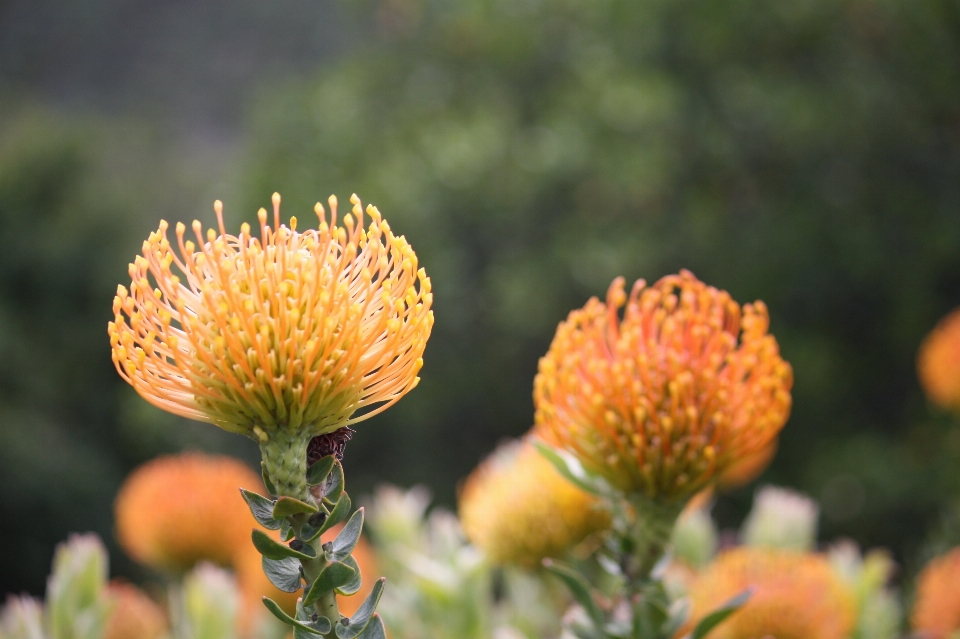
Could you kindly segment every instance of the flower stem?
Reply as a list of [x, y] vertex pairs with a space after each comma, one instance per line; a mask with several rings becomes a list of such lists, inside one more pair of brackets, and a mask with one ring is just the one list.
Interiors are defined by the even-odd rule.
[[306, 472], [307, 448], [310, 438], [299, 432], [289, 432], [281, 428], [269, 434], [266, 441], [260, 444], [261, 453], [267, 475], [276, 488], [278, 496], [288, 496], [304, 501], [309, 500], [309, 491], [306, 482]]

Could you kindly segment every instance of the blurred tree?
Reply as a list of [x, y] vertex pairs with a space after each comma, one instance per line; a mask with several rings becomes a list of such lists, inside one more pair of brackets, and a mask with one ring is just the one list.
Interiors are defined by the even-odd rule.
[[[772, 309], [772, 329], [796, 371], [795, 408], [769, 477], [824, 499], [824, 535], [851, 534], [867, 545], [891, 544], [902, 556], [916, 545], [946, 495], [960, 492], [960, 430], [926, 408], [915, 381], [913, 358], [922, 335], [960, 299], [960, 7], [956, 0], [807, 0], [787, 4], [758, 0], [722, 3], [693, 0], [375, 0], [365, 5], [380, 31], [346, 61], [264, 96], [257, 111], [243, 210], [253, 212], [277, 189], [283, 194], [285, 212], [302, 218], [315, 201], [336, 190], [343, 200], [352, 190], [379, 206], [394, 228], [407, 234], [434, 283], [437, 319], [419, 389], [395, 409], [360, 428], [347, 461], [398, 483], [429, 482], [449, 502], [456, 482], [503, 436], [521, 434], [532, 422], [531, 381], [557, 322], [591, 295], [602, 295], [613, 276], [654, 279], [685, 266], [742, 302], [763, 298]], [[743, 492], [717, 509], [729, 526], [746, 511]]]

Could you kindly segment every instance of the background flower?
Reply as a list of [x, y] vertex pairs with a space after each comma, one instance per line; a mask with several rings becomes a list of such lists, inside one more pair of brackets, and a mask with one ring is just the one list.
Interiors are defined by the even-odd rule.
[[833, 570], [826, 558], [820, 555], [768, 549], [739, 548], [721, 554], [693, 583], [690, 589], [694, 623], [736, 596], [749, 589], [751, 593], [748, 602], [714, 630], [711, 636], [717, 639], [753, 639], [770, 636], [780, 639], [847, 639], [856, 621], [856, 600], [853, 592]]
[[534, 384], [536, 434], [548, 442], [575, 453], [589, 470], [604, 476], [619, 489], [661, 499], [683, 498], [692, 495], [739, 462], [766, 454], [790, 413], [792, 369], [780, 356], [776, 340], [767, 332], [769, 319], [762, 301], [740, 307], [727, 293], [708, 286], [685, 271], [662, 279], [650, 288], [640, 279], [627, 297], [622, 277], [611, 283], [605, 304], [594, 298], [561, 323], [548, 352], [540, 361]]
[[544, 557], [561, 557], [591, 534], [606, 529], [610, 524], [610, 516], [599, 499], [585, 492], [568, 481], [526, 439], [502, 445], [469, 476], [462, 488], [459, 501], [459, 515], [466, 537], [484, 552], [489, 560], [496, 564], [511, 563], [531, 568], [538, 567]]

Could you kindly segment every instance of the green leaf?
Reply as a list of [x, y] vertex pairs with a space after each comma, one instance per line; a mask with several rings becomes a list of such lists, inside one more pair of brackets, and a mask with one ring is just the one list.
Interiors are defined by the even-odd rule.
[[669, 609], [669, 618], [663, 629], [662, 635], [666, 637], [673, 637], [688, 620], [691, 608], [690, 602], [689, 598], [684, 597], [673, 602]]
[[345, 563], [339, 562], [331, 562], [325, 566], [304, 597], [303, 602], [305, 606], [310, 606], [315, 602], [324, 594], [330, 592], [339, 587], [347, 584], [353, 579], [354, 573], [354, 569]]
[[304, 560], [316, 559], [314, 555], [308, 553], [314, 552], [310, 546], [304, 545], [303, 550], [307, 552], [301, 552], [293, 549], [275, 540], [262, 531], [258, 530], [254, 530], [252, 534], [253, 544], [262, 555], [270, 559], [277, 560], [292, 557]]
[[315, 486], [324, 482], [333, 468], [336, 460], [333, 454], [320, 459], [308, 468], [306, 476], [307, 484], [311, 486]]
[[320, 493], [322, 498], [332, 504], [337, 502], [344, 490], [344, 476], [342, 467], [339, 461], [334, 460], [334, 465], [324, 482], [319, 485]]
[[295, 534], [294, 530], [290, 524], [285, 518], [280, 521], [280, 530], [281, 538], [284, 542], [288, 542], [294, 538]]
[[709, 614], [701, 620], [689, 636], [692, 639], [701, 639], [733, 613], [744, 605], [752, 594], [752, 590], [748, 589], [725, 603], [719, 608]]
[[357, 639], [386, 639], [386, 634], [383, 622], [378, 614], [374, 614], [372, 618]]
[[317, 507], [289, 496], [283, 496], [278, 498], [273, 508], [272, 516], [278, 520], [283, 519], [289, 516], [303, 513], [312, 514], [318, 512]]
[[582, 576], [569, 566], [549, 559], [543, 559], [543, 568], [556, 575], [567, 585], [574, 597], [583, 607], [590, 618], [598, 628], [602, 628], [604, 623], [604, 615], [593, 597], [590, 586]]
[[269, 476], [267, 472], [265, 463], [261, 461], [261, 472], [262, 478], [264, 485], [271, 497], [275, 498], [277, 497], [277, 493], [276, 489]]
[[350, 556], [360, 537], [362, 530], [364, 518], [364, 508], [360, 507], [351, 517], [333, 542], [331, 553], [331, 559], [335, 561], [343, 561], [345, 557]]
[[280, 528], [280, 522], [273, 517], [274, 502], [256, 493], [241, 488], [240, 491], [256, 521], [266, 528], [272, 530], [276, 530]]
[[580, 463], [564, 451], [560, 451], [533, 438], [532, 442], [534, 446], [554, 467], [561, 475], [583, 490], [593, 494], [600, 495], [604, 494], [594, 478], [590, 476]]
[[282, 622], [295, 628], [299, 628], [304, 631], [313, 635], [321, 635], [321, 631], [304, 622], [295, 619], [291, 617], [274, 601], [267, 597], [262, 598], [264, 604], [273, 615]]
[[315, 613], [307, 613], [303, 605], [302, 599], [297, 600], [296, 614], [298, 620], [314, 628], [322, 634], [326, 634], [330, 633], [333, 627], [331, 621], [326, 617], [322, 616], [318, 616], [314, 620]]
[[313, 526], [308, 522], [303, 525], [301, 529], [301, 537], [304, 541], [311, 542], [330, 528], [341, 522], [349, 515], [352, 505], [351, 499], [348, 494], [344, 492], [339, 499], [333, 509], [319, 526]]
[[371, 620], [378, 604], [383, 590], [385, 579], [381, 577], [374, 585], [373, 589], [368, 597], [356, 612], [353, 617], [349, 619], [345, 618], [341, 619], [336, 625], [336, 634], [339, 639], [354, 639], [360, 635]]
[[262, 559], [262, 567], [266, 575], [272, 584], [282, 591], [290, 593], [296, 592], [302, 587], [300, 571], [300, 561], [294, 557], [287, 557], [280, 559], [271, 559], [265, 556]]
[[355, 575], [352, 580], [336, 589], [336, 593], [348, 596], [356, 594], [360, 589], [362, 585], [362, 577], [359, 565], [352, 556], [348, 556], [342, 561], [355, 571]]

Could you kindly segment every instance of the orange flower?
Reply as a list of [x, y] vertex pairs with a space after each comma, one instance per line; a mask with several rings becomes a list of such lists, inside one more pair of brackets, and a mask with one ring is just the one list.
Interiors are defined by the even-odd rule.
[[828, 561], [821, 555], [742, 547], [722, 554], [701, 575], [692, 585], [690, 592], [693, 624], [745, 590], [751, 589], [751, 595], [746, 604], [718, 626], [709, 636], [713, 639], [757, 639], [763, 637], [775, 637], [779, 639], [846, 639], [853, 629], [856, 619], [856, 600], [853, 592], [832, 569]]
[[252, 548], [250, 533], [257, 525], [238, 491], [239, 487], [263, 491], [260, 476], [239, 461], [230, 458], [187, 453], [177, 456], [159, 457], [137, 468], [124, 482], [115, 502], [115, 515], [118, 540], [126, 552], [137, 561], [157, 569], [181, 572], [204, 560], [228, 567], [232, 566], [238, 551], [248, 546]]
[[121, 581], [112, 581], [108, 587], [108, 595], [112, 600], [113, 606], [106, 623], [103, 639], [159, 639], [165, 636], [168, 630], [168, 622], [164, 610], [137, 587]]
[[597, 498], [583, 491], [564, 478], [527, 440], [500, 447], [473, 472], [464, 485], [459, 498], [460, 517], [464, 531], [469, 540], [482, 549], [491, 561], [498, 564], [512, 563], [528, 567], [538, 566], [544, 557], [561, 557], [571, 548], [593, 533], [610, 527], [610, 517]]
[[129, 268], [130, 290], [120, 286], [114, 302], [115, 320], [108, 325], [115, 364], [121, 376], [148, 401], [165, 410], [252, 437], [264, 444], [278, 428], [308, 438], [365, 420], [393, 404], [417, 384], [422, 354], [433, 323], [431, 284], [404, 236], [395, 236], [374, 206], [365, 209], [372, 221], [366, 229], [360, 199], [352, 196], [353, 210], [337, 225], [337, 198], [330, 197], [330, 217], [318, 202], [319, 230], [298, 231], [295, 217], [288, 227], [280, 225], [279, 194], [273, 194], [274, 227], [268, 226], [266, 210], [259, 211], [260, 238], [251, 237], [249, 225], [243, 223], [239, 237], [225, 234], [220, 201], [214, 203], [221, 233], [208, 229], [205, 240], [199, 221], [192, 224], [198, 244], [184, 239], [185, 225], [176, 225], [178, 256], [167, 237], [166, 221], [144, 243], [142, 253]]
[[732, 490], [748, 484], [759, 476], [769, 465], [777, 451], [777, 440], [772, 440], [769, 445], [751, 455], [742, 457], [729, 466], [717, 479], [717, 487], [721, 490]]
[[641, 279], [626, 296], [623, 277], [615, 280], [608, 290], [606, 305], [594, 298], [560, 324], [547, 355], [541, 358], [534, 386], [536, 434], [550, 444], [573, 452], [589, 471], [602, 475], [620, 490], [668, 501], [686, 499], [744, 459], [754, 457], [769, 448], [787, 419], [791, 405], [792, 368], [780, 356], [776, 339], [768, 333], [768, 312], [762, 301], [740, 307], [727, 293], [705, 285], [686, 270], [677, 275], [666, 276], [649, 289]]
[[926, 639], [945, 639], [960, 628], [960, 546], [933, 560], [925, 567], [918, 577], [916, 598], [912, 618], [912, 626]]
[[919, 350], [917, 360], [918, 375], [921, 385], [930, 401], [943, 408], [960, 410], [960, 307], [943, 318], [924, 340]]

